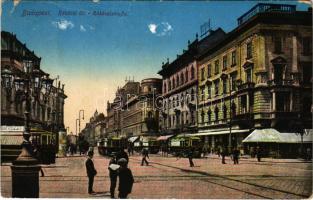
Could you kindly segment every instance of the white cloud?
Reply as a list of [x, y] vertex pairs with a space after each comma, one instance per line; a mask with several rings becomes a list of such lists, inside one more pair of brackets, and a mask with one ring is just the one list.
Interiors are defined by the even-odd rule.
[[99, 0], [91, 0], [95, 3], [99, 3], [101, 1]]
[[152, 34], [156, 34], [157, 25], [155, 24], [149, 24], [148, 27], [149, 29]]
[[308, 4], [312, 6], [313, 2], [313, 0], [298, 0], [299, 4], [300, 3]]
[[80, 25], [80, 31], [82, 32], [86, 32], [86, 30], [84, 26], [82, 25]]
[[61, 30], [64, 30], [71, 29], [75, 26], [74, 25], [71, 21], [65, 20], [61, 20], [57, 22], [53, 21], [55, 22], [52, 22], [52, 26], [53, 25], [57, 28]]
[[156, 24], [152, 23], [148, 25], [149, 31], [153, 34], [158, 35], [156, 36], [161, 36], [170, 35], [173, 30], [172, 26], [167, 22], [161, 22], [160, 24]]

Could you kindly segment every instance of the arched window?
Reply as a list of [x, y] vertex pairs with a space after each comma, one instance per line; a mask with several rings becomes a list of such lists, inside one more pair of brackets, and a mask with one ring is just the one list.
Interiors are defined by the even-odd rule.
[[180, 79], [179, 75], [177, 75], [176, 82], [176, 87], [179, 87], [180, 83]]

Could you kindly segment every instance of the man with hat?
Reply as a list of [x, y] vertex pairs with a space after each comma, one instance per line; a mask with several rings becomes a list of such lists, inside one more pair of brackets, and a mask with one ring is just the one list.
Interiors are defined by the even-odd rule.
[[124, 158], [122, 158], [118, 160], [118, 163], [120, 166], [118, 174], [119, 178], [119, 189], [118, 187], [119, 193], [119, 198], [121, 199], [125, 199], [129, 193], [131, 193], [132, 188], [134, 181], [134, 179], [131, 171], [128, 167], [127, 169], [127, 160]]
[[111, 198], [114, 198], [115, 191], [117, 180], [119, 165], [117, 165], [116, 154], [114, 153], [112, 153], [112, 157], [109, 163], [109, 168], [108, 166], [109, 171], [110, 183], [110, 192]]
[[92, 160], [94, 153], [93, 151], [88, 151], [87, 154], [88, 157], [85, 163], [86, 167], [87, 174], [88, 178], [88, 193], [90, 194], [94, 194], [95, 192], [93, 191], [93, 187], [94, 177], [97, 173], [96, 168], [95, 170], [94, 164]]

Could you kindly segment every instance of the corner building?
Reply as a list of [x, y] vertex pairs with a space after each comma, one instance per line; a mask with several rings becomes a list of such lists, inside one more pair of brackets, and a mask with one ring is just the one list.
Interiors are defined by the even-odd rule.
[[216, 46], [209, 48], [197, 58], [199, 67], [198, 80], [199, 107], [198, 114], [198, 123], [199, 131], [196, 135], [203, 136], [207, 148], [214, 149], [224, 147], [229, 149], [233, 147], [243, 147], [242, 140], [255, 129], [272, 128], [285, 132], [295, 132], [295, 127], [312, 128], [312, 10], [304, 11], [297, 11], [295, 5], [263, 4], [258, 4], [238, 19], [238, 27], [232, 31]]

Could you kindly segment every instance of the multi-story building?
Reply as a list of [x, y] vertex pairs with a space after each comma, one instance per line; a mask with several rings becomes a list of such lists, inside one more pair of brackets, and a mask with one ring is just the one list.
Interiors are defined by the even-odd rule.
[[162, 80], [157, 78], [149, 78], [141, 80], [140, 93], [137, 95], [129, 95], [127, 99], [128, 99], [123, 106], [122, 115], [122, 136], [128, 137], [131, 136], [150, 135], [154, 135], [158, 134], [159, 125], [159, 111], [157, 101], [160, 96], [161, 92], [162, 84]]
[[95, 146], [97, 142], [98, 141], [105, 136], [106, 132], [106, 126], [107, 120], [103, 113], [98, 113], [97, 109], [94, 114], [90, 119], [88, 123], [87, 122], [85, 128], [81, 131], [80, 135], [88, 142], [90, 146]]
[[198, 58], [199, 72], [198, 76], [199, 106], [198, 119], [199, 135], [203, 136], [210, 147], [223, 146], [241, 146], [242, 140], [254, 129], [268, 128], [272, 127], [280, 131], [288, 132], [293, 131], [295, 127], [311, 128], [312, 118], [312, 11], [297, 11], [295, 5], [258, 4], [238, 19], [238, 26], [216, 45], [209, 48]]
[[[41, 132], [43, 131], [54, 132], [54, 134], [47, 134], [41, 142], [58, 144], [58, 133], [60, 130], [64, 130], [64, 104], [67, 97], [64, 92], [64, 83], [61, 87], [60, 81], [55, 81], [55, 84], [48, 88], [44, 88], [44, 84], [39, 84], [49, 79], [46, 79], [50, 76], [40, 68], [41, 59], [32, 51], [27, 48], [26, 45], [17, 39], [16, 35], [3, 31], [1, 33], [1, 86], [1, 126], [10, 127], [19, 127], [23, 128], [25, 122], [26, 98], [23, 86], [25, 86], [23, 81], [26, 76], [27, 70], [32, 70], [33, 72], [32, 76], [33, 80], [30, 84], [30, 91], [29, 95], [30, 101], [30, 126], [32, 132]], [[3, 141], [13, 141], [8, 139], [2, 134]], [[39, 74], [34, 74], [35, 70]], [[3, 142], [2, 145], [6, 145]]]
[[116, 94], [115, 98], [113, 102], [113, 103], [108, 102], [107, 105], [107, 128], [106, 135], [111, 137], [112, 136], [120, 136], [122, 132], [122, 109], [129, 97], [133, 95], [138, 95], [140, 92], [140, 83], [132, 80], [128, 80], [125, 85], [121, 88], [118, 88]]
[[177, 59], [170, 63], [167, 60], [167, 63], [163, 64], [162, 69], [158, 72], [163, 78], [163, 89], [162, 93], [163, 97], [163, 108], [160, 123], [161, 134], [175, 134], [183, 132], [192, 133], [197, 132], [197, 102], [198, 80], [198, 75], [197, 56], [207, 48], [215, 44], [225, 36], [225, 32], [220, 28], [214, 31], [210, 31], [209, 35], [198, 41], [198, 35], [196, 40], [191, 43], [188, 40], [188, 49], [183, 51], [183, 55], [177, 55]]

